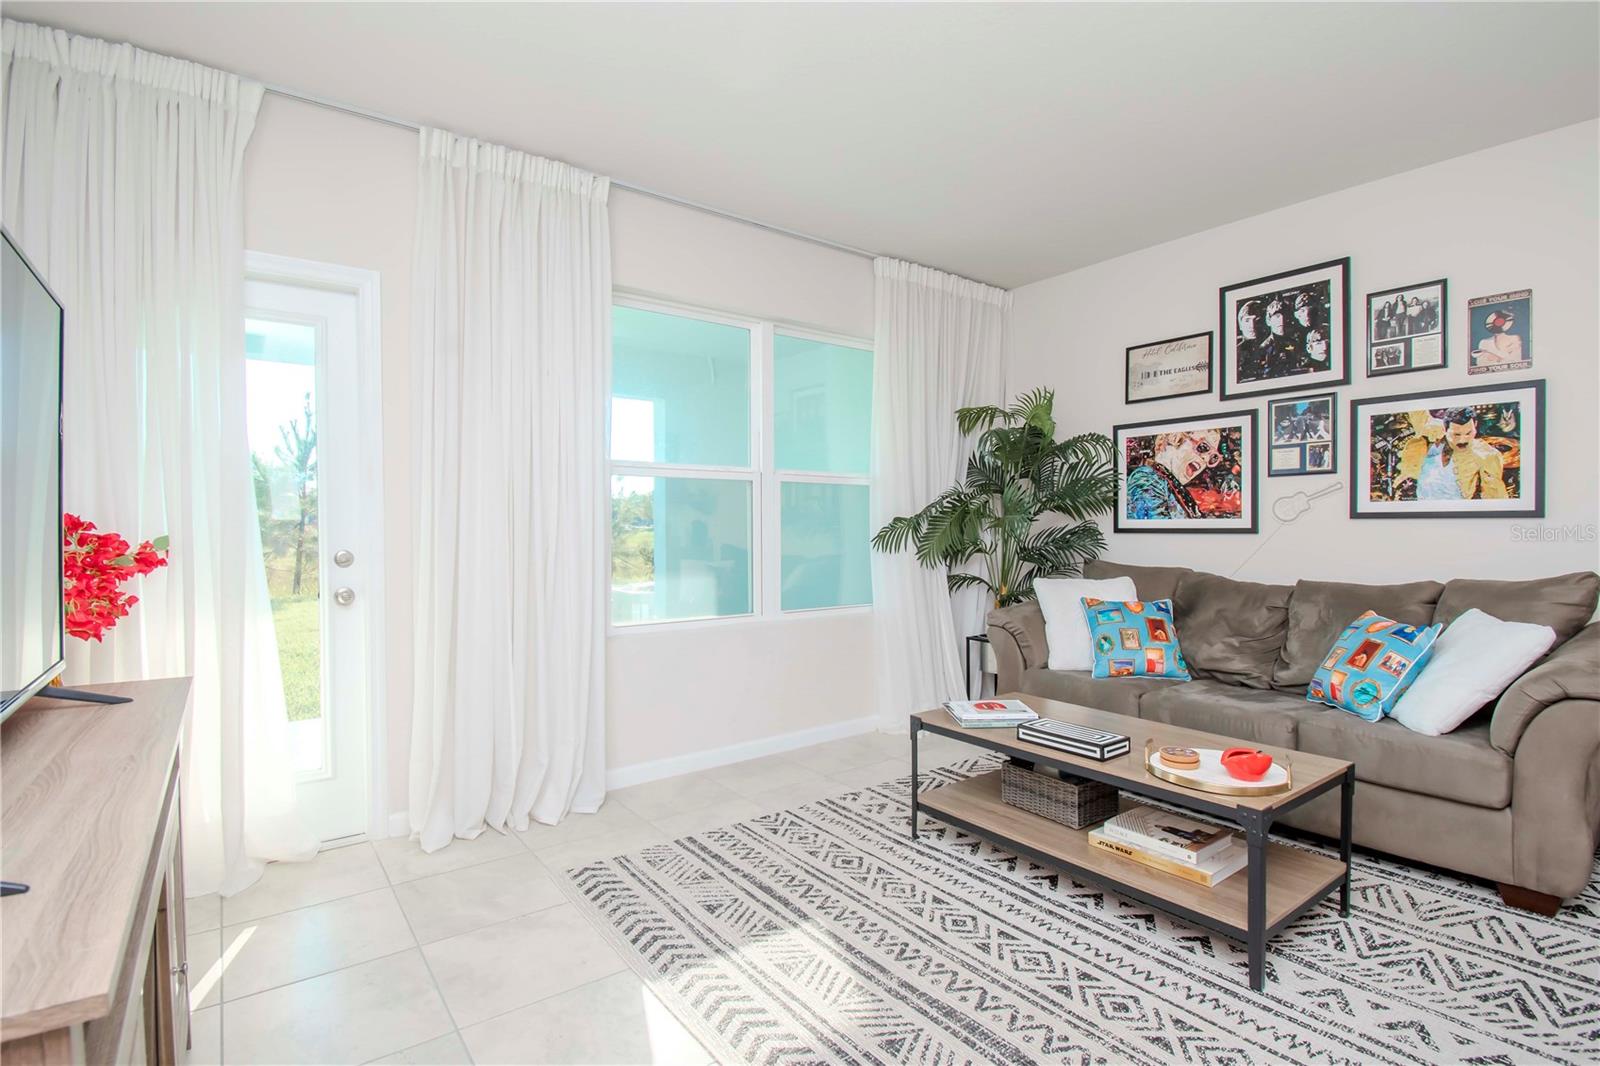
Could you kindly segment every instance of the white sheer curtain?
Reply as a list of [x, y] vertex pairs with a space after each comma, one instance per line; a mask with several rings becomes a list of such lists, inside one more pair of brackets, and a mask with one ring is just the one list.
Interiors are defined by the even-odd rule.
[[[874, 531], [893, 517], [918, 511], [962, 476], [970, 441], [959, 433], [954, 412], [961, 407], [1000, 402], [1011, 304], [1009, 292], [911, 263], [881, 257], [875, 261], [876, 296], [871, 516]], [[895, 554], [873, 553], [875, 663], [880, 721], [884, 729], [904, 729], [908, 714], [962, 696], [964, 637], [980, 632], [988, 605], [980, 590], [968, 590], [951, 600], [943, 571], [923, 568], [910, 550]]]
[[132, 540], [170, 533], [170, 566], [142, 580], [141, 601], [99, 646], [69, 640], [67, 680], [81, 683], [193, 674], [192, 723], [185, 743], [184, 824], [187, 887], [192, 894], [236, 892], [257, 879], [265, 860], [310, 857], [317, 845], [297, 819], [277, 652], [263, 573], [245, 428], [242, 298], [242, 167], [263, 86], [197, 64], [8, 19], [3, 23], [4, 222], [65, 304], [65, 507]]
[[409, 820], [427, 852], [481, 832], [597, 810], [604, 796], [604, 631], [609, 499], [604, 454], [611, 292], [607, 180], [550, 160], [428, 129], [420, 139], [420, 189], [413, 273], [413, 383], [417, 495], [414, 693]]

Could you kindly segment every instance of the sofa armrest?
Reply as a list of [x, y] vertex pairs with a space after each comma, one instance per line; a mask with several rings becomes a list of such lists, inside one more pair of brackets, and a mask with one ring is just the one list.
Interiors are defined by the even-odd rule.
[[991, 610], [986, 619], [988, 633], [997, 663], [997, 693], [1017, 691], [1022, 670], [1046, 666], [1048, 652], [1042, 611], [1036, 601], [1028, 601], [1008, 607]]
[[1561, 898], [1569, 898], [1581, 892], [1592, 876], [1596, 843], [1600, 836], [1600, 702], [1588, 699], [1561, 699], [1542, 709], [1525, 728], [1513, 766], [1512, 821], [1513, 884]]
[[1600, 701], [1600, 623], [1591, 623], [1523, 675], [1502, 695], [1493, 712], [1490, 725], [1490, 742], [1497, 749], [1508, 755], [1515, 755], [1522, 737], [1535, 718], [1549, 706], [1566, 699]]

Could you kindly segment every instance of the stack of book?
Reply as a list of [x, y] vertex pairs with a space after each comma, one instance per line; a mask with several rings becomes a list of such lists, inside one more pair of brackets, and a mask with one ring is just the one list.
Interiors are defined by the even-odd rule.
[[1138, 804], [1122, 812], [1087, 834], [1092, 846], [1211, 888], [1247, 865], [1247, 849], [1238, 835], [1215, 825], [1176, 815], [1167, 810]]
[[957, 724], [965, 728], [994, 728], [1013, 727], [1036, 720], [1039, 716], [1021, 700], [994, 700], [948, 701], [942, 704]]

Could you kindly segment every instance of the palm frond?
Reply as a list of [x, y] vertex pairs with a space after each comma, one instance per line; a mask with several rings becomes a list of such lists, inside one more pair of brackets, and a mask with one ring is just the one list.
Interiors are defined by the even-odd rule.
[[968, 587], [981, 587], [993, 594], [994, 590], [988, 580], [979, 574], [963, 572], [961, 573], [951, 573], [947, 575], [947, 587], [952, 593]]
[[[975, 438], [961, 480], [915, 514], [892, 519], [873, 536], [873, 548], [890, 553], [911, 548], [923, 567], [946, 569], [950, 589], [982, 587], [1002, 606], [1032, 598], [1037, 577], [1076, 573], [1106, 546], [1095, 519], [1114, 507], [1117, 485], [1113, 443], [1101, 433], [1080, 433], [1057, 442], [1052, 389], [1037, 388], [1021, 394], [1009, 406], [980, 405], [956, 411], [960, 432]], [[1041, 516], [1060, 515], [1068, 521], [1034, 528]], [[983, 575], [962, 569], [981, 557], [986, 561]]]
[[991, 405], [960, 408], [956, 413], [958, 429], [963, 436], [970, 435], [980, 429], [988, 429], [998, 422], [1005, 422], [1008, 413], [1004, 409]]

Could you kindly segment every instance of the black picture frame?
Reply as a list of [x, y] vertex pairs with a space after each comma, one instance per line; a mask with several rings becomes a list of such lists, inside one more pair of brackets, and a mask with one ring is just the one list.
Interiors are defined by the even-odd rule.
[[[1290, 397], [1283, 397], [1267, 400], [1265, 449], [1267, 456], [1267, 477], [1318, 476], [1338, 474], [1338, 394], [1333, 391]], [[1327, 401], [1329, 438], [1325, 441], [1302, 441], [1280, 444], [1274, 437], [1277, 421], [1275, 410], [1278, 406], [1315, 401]], [[1278, 448], [1298, 448], [1299, 462], [1297, 468], [1280, 470], [1274, 465]], [[1310, 459], [1314, 445], [1326, 445], [1329, 466], [1322, 468], [1311, 468]]]
[[[1216, 371], [1214, 334], [1210, 330], [1197, 333], [1129, 346], [1125, 350], [1125, 404], [1130, 405], [1198, 395], [1209, 395], [1215, 387]], [[1206, 382], [1204, 387], [1181, 392], [1175, 392], [1137, 398], [1133, 397], [1133, 372], [1134, 352], [1202, 339], [1206, 341]]]
[[[1118, 480], [1117, 496], [1113, 511], [1113, 531], [1120, 533], [1256, 534], [1259, 530], [1259, 411], [1255, 408], [1220, 412], [1209, 412], [1114, 425], [1111, 432]], [[1239, 524], [1220, 528], [1206, 525], [1207, 519], [1183, 519], [1139, 520], [1126, 518], [1126, 452], [1123, 438], [1126, 431], [1164, 427], [1180, 428], [1187, 425], [1199, 428], [1236, 424], [1247, 428], [1248, 445], [1243, 449], [1246, 469], [1241, 472], [1241, 511], [1248, 513], [1248, 523], [1241, 517]]]
[[[1219, 368], [1220, 396], [1222, 400], [1247, 399], [1347, 385], [1351, 380], [1350, 353], [1350, 257], [1346, 256], [1219, 287], [1219, 321], [1216, 362]], [[1235, 357], [1237, 317], [1230, 305], [1230, 294], [1243, 294], [1279, 281], [1276, 292], [1292, 288], [1296, 279], [1311, 285], [1319, 274], [1326, 274], [1331, 285], [1337, 283], [1338, 301], [1329, 310], [1327, 328], [1338, 335], [1327, 338], [1330, 357], [1337, 357], [1338, 369], [1263, 380], [1267, 385], [1230, 383], [1238, 368]], [[1265, 299], [1269, 292], [1257, 293]], [[1281, 385], [1269, 384], [1281, 380]]]
[[[1516, 381], [1374, 397], [1353, 398], [1350, 402], [1349, 421], [1351, 487], [1349, 501], [1349, 518], [1354, 519], [1543, 518], [1545, 514], [1546, 403], [1544, 379], [1525, 379]], [[1534, 416], [1532, 434], [1525, 433], [1526, 419], [1522, 419], [1517, 441], [1519, 462], [1519, 496], [1531, 505], [1521, 508], [1426, 508], [1418, 510], [1373, 510], [1370, 498], [1370, 461], [1363, 453], [1364, 430], [1361, 421], [1362, 410], [1381, 405], [1433, 400], [1437, 398], [1518, 393], [1529, 393]], [[1533, 456], [1532, 496], [1527, 496], [1527, 483], [1521, 479], [1529, 453]], [[1366, 509], [1362, 510], [1363, 496], [1367, 497]]]
[[[1449, 333], [1448, 300], [1448, 279], [1440, 278], [1435, 280], [1400, 286], [1367, 294], [1365, 307], [1366, 337], [1366, 374], [1367, 378], [1384, 377], [1400, 374], [1445, 369], [1449, 363], [1448, 338]], [[1374, 306], [1384, 298], [1436, 287], [1439, 293], [1438, 331], [1439, 363], [1419, 366], [1414, 364], [1415, 340], [1436, 335], [1431, 332], [1423, 334], [1379, 339], [1374, 338]], [[1393, 367], [1377, 367], [1374, 361], [1379, 347], [1399, 347], [1401, 362]]]

